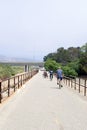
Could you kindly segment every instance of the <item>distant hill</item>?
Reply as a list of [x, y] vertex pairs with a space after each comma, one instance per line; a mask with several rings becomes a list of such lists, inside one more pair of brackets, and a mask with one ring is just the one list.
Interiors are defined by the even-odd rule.
[[1, 55], [0, 56], [0, 62], [32, 62], [34, 60], [26, 58], [21, 58], [9, 57]]

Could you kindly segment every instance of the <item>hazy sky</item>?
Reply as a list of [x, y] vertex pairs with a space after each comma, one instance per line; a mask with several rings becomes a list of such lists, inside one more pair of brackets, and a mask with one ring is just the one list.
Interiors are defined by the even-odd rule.
[[3, 55], [13, 57], [23, 57], [32, 59], [37, 60], [43, 60], [44, 56], [51, 52], [55, 52], [58, 48], [62, 47], [66, 48], [71, 47], [71, 46], [76, 47], [84, 45], [87, 41], [87, 0], [0, 0], [0, 55]]

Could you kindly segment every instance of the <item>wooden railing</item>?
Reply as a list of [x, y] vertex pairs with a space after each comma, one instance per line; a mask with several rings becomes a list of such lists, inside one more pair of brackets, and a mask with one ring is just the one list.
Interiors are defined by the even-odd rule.
[[39, 71], [37, 70], [32, 70], [31, 72], [27, 72], [20, 74], [17, 75], [7, 79], [0, 81], [0, 103], [2, 103], [2, 101], [3, 101], [9, 97], [11, 95], [18, 89], [21, 87], [22, 87], [23, 84], [27, 81]]
[[87, 80], [85, 79], [83, 79], [75, 77], [68, 77], [64, 76], [63, 80], [64, 78], [64, 83], [68, 86], [76, 90], [80, 93], [82, 93], [85, 97], [87, 94]]

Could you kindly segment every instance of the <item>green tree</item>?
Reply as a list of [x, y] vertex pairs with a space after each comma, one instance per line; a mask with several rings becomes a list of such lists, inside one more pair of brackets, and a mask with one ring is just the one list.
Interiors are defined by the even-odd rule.
[[49, 53], [48, 55], [44, 57], [44, 61], [45, 61], [50, 58], [50, 59], [54, 60], [58, 63], [62, 63], [60, 64], [65, 65], [70, 62], [78, 60], [78, 59], [80, 56], [80, 47], [74, 48], [76, 47], [71, 47], [67, 49], [65, 49], [62, 47], [60, 48], [59, 49], [58, 47], [57, 52], [53, 53]]
[[55, 72], [57, 69], [59, 65], [57, 62], [51, 59], [49, 59], [45, 62], [44, 67], [45, 67], [47, 71], [52, 70]]
[[64, 75], [69, 76], [77, 76], [78, 75], [76, 71], [72, 68], [68, 66], [64, 66], [63, 69]]
[[81, 47], [81, 51], [80, 62], [80, 69], [82, 74], [87, 74], [87, 42], [85, 45]]
[[70, 62], [66, 65], [72, 69], [74, 69], [79, 75], [79, 68], [80, 70], [79, 62], [79, 58], [78, 60], [71, 62]]

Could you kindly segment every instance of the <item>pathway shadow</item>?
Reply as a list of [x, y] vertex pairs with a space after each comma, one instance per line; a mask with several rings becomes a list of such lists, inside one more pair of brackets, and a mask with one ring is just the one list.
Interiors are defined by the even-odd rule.
[[56, 87], [51, 87], [49, 88], [56, 89], [60, 89], [62, 88]]

